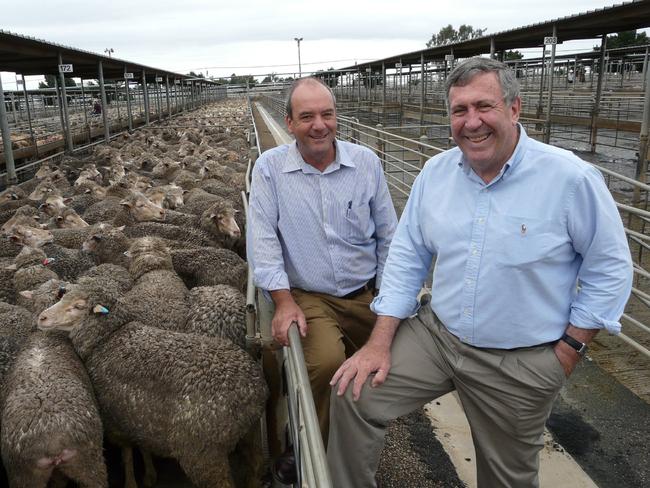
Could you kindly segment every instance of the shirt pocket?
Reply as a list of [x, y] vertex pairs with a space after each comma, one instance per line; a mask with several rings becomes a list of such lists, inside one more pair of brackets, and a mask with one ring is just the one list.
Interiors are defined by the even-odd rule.
[[495, 246], [500, 252], [496, 253], [498, 263], [505, 267], [513, 267], [551, 262], [558, 258], [566, 242], [566, 233], [560, 223], [554, 221], [538, 219], [528, 217], [502, 216], [497, 225]]
[[359, 203], [353, 201], [345, 204], [342, 210], [344, 218], [342, 228], [342, 237], [347, 241], [354, 244], [361, 244], [367, 242], [370, 238], [373, 231], [370, 220], [370, 209], [368, 201]]

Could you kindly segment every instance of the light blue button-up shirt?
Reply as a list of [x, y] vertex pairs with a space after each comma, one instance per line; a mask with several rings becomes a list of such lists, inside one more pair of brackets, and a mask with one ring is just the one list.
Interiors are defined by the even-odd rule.
[[508, 348], [524, 347], [557, 340], [570, 323], [576, 327], [592, 329], [604, 328], [613, 333], [620, 332], [619, 320], [631, 290], [632, 270], [630, 253], [619, 213], [600, 173], [570, 152], [530, 139], [520, 125], [520, 138], [513, 154], [498, 176], [487, 184], [473, 171], [456, 147], [429, 160], [416, 180], [392, 243], [385, 269], [381, 292], [371, 306], [377, 314], [405, 318], [417, 310], [416, 296], [425, 280], [434, 255], [436, 259], [432, 282], [432, 309], [449, 331], [465, 343], [479, 347]]
[[252, 265], [256, 285], [267, 291], [295, 288], [338, 296], [343, 296], [359, 288], [375, 276], [379, 287], [390, 242], [397, 224], [397, 219], [379, 160], [373, 152], [361, 146], [336, 140], [336, 159], [322, 173], [304, 161], [294, 143], [277, 147], [265, 152], [257, 161], [253, 170], [247, 231], [247, 256]]

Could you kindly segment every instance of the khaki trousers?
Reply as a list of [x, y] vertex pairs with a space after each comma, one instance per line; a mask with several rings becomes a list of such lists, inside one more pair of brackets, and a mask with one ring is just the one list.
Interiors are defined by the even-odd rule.
[[307, 369], [324, 445], [327, 446], [330, 409], [330, 390], [329, 381], [342, 363], [366, 342], [374, 325], [376, 316], [368, 307], [373, 298], [372, 291], [367, 291], [349, 299], [340, 298], [325, 294], [293, 289], [291, 293], [295, 301], [300, 307], [305, 315], [308, 326], [307, 337], [301, 339]]
[[334, 486], [338, 488], [363, 488], [376, 486], [375, 475], [383, 443], [386, 426], [392, 420], [423, 406], [430, 401], [453, 390], [457, 391], [470, 426], [476, 452], [478, 488], [517, 487], [538, 487], [539, 452], [543, 445], [542, 434], [555, 397], [566, 380], [563, 369], [550, 345], [512, 350], [482, 349], [463, 344], [444, 327], [427, 305], [422, 307], [418, 315], [405, 321], [400, 325], [391, 349], [392, 366], [385, 384], [372, 389], [367, 381], [357, 402], [352, 401], [350, 386], [342, 398], [332, 394], [329, 446], [327, 455]]

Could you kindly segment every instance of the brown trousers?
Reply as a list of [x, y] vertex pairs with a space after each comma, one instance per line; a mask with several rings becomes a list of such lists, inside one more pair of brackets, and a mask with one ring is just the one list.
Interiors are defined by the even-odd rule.
[[331, 390], [329, 383], [333, 375], [342, 363], [366, 342], [374, 325], [376, 318], [375, 314], [370, 310], [369, 305], [373, 298], [371, 291], [367, 291], [349, 299], [339, 298], [325, 294], [293, 289], [291, 293], [295, 301], [300, 307], [305, 315], [308, 326], [307, 337], [301, 339], [316, 410], [324, 443], [326, 447], [329, 429], [330, 395]]

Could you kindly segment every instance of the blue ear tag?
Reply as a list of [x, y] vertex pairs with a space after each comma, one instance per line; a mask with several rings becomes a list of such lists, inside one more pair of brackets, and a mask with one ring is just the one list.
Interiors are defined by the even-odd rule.
[[97, 305], [93, 308], [93, 312], [96, 313], [103, 315], [105, 315], [109, 314], [109, 310], [103, 306], [101, 305]]

